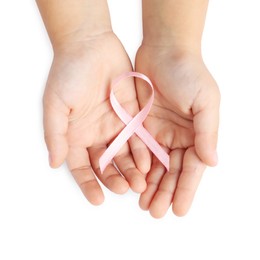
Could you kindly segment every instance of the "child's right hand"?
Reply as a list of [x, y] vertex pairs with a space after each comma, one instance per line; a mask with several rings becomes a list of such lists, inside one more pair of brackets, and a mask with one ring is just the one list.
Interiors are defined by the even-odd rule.
[[[56, 48], [53, 63], [50, 71], [44, 96], [44, 122], [45, 138], [50, 157], [50, 165], [55, 168], [60, 166], [66, 160], [69, 168], [85, 196], [91, 203], [97, 205], [103, 202], [104, 198], [102, 190], [95, 177], [96, 175], [105, 186], [116, 193], [125, 193], [130, 186], [135, 192], [143, 192], [146, 187], [145, 177], [141, 172], [146, 173], [150, 166], [150, 155], [143, 143], [136, 137], [131, 138], [128, 144], [123, 147], [117, 155], [115, 159], [116, 164], [123, 176], [122, 177], [112, 163], [106, 169], [102, 175], [99, 168], [99, 158], [109, 144], [122, 128], [123, 124], [113, 111], [109, 101], [109, 87], [112, 80], [121, 73], [133, 70], [131, 64], [125, 51], [117, 37], [110, 31], [82, 41], [75, 41], [71, 38]], [[129, 79], [121, 83], [116, 90], [116, 94], [120, 102], [130, 113], [135, 114], [138, 110], [138, 104], [133, 80]]]

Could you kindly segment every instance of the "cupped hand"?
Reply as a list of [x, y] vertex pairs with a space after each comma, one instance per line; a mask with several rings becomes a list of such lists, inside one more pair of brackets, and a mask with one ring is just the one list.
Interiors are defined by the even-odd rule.
[[[94, 36], [80, 41], [74, 41], [72, 37], [66, 42], [56, 48], [44, 95], [44, 122], [45, 138], [49, 153], [50, 165], [55, 168], [60, 166], [65, 160], [73, 176], [88, 200], [93, 204], [97, 205], [103, 202], [104, 196], [96, 177], [108, 188], [112, 191], [120, 194], [126, 192], [130, 186], [135, 192], [142, 192], [146, 189], [145, 174], [150, 169], [149, 153], [141, 141], [136, 137], [132, 137], [128, 143], [123, 147], [114, 159], [117, 167], [112, 163], [108, 165], [103, 174], [100, 173], [99, 164], [99, 159], [109, 144], [121, 130], [124, 126], [111, 107], [109, 100], [110, 84], [112, 80], [120, 74], [132, 70], [130, 61], [118, 38], [111, 31], [103, 34]], [[119, 101], [128, 112], [133, 115], [138, 112], [138, 104], [133, 80], [129, 79], [119, 84], [114, 91]]]
[[[153, 157], [151, 169], [147, 176], [147, 190], [141, 194], [139, 203], [141, 208], [150, 211], [151, 215], [157, 218], [164, 216], [171, 204], [175, 214], [179, 216], [185, 215], [189, 209], [206, 165], [213, 166], [217, 165], [217, 155], [216, 150], [218, 130], [220, 94], [216, 83], [204, 64], [201, 56], [194, 53], [184, 52], [177, 52], [174, 48], [166, 47], [148, 46], [144, 45], [140, 47], [136, 57], [136, 70], [143, 73], [149, 77], [154, 84], [155, 92], [155, 100], [149, 115], [145, 122], [145, 126], [158, 142], [163, 146], [170, 156], [170, 169], [168, 173], [157, 159]], [[146, 89], [141, 86], [141, 82], [137, 80], [137, 86], [138, 98], [141, 104], [145, 101], [147, 94]]]

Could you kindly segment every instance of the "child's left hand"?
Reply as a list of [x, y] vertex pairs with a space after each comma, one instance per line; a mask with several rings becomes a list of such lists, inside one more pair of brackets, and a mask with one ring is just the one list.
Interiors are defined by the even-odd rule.
[[[217, 85], [204, 64], [200, 55], [195, 54], [191, 54], [189, 50], [186, 52], [179, 52], [173, 47], [160, 47], [143, 45], [139, 50], [136, 59], [136, 70], [141, 72], [148, 76], [154, 84], [155, 92], [155, 100], [149, 115], [146, 120], [144, 125], [161, 145], [170, 153], [170, 171], [166, 173], [165, 169], [158, 160], [154, 157], [151, 169], [147, 176], [147, 188], [140, 198], [140, 205], [142, 209], [149, 210], [154, 217], [162, 217], [166, 212], [171, 204], [176, 215], [181, 216], [185, 215], [189, 209], [206, 165], [214, 166], [217, 162], [216, 150], [218, 126], [218, 119], [220, 95]], [[138, 97], [141, 103], [146, 90], [137, 84]]]

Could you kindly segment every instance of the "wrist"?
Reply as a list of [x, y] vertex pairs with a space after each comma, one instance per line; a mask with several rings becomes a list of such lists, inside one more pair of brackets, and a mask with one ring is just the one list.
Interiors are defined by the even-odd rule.
[[156, 66], [159, 64], [166, 62], [166, 63], [169, 62], [168, 67], [181, 67], [185, 64], [204, 64], [203, 58], [201, 54], [201, 52], [190, 50], [192, 49], [175, 46], [167, 46], [169, 47], [154, 46], [142, 44], [139, 48], [136, 57], [136, 65], [141, 62], [145, 61], [149, 61], [150, 62]]
[[155, 51], [160, 51], [169, 53], [174, 53], [178, 56], [182, 57], [191, 56], [195, 56], [200, 57], [202, 56], [201, 49], [201, 42], [199, 41], [192, 41], [177, 39], [176, 38], [169, 35], [165, 36], [161, 35], [156, 36], [154, 35], [145, 36], [144, 34], [143, 40], [141, 46], [142, 47]]
[[63, 35], [56, 39], [51, 41], [54, 53], [71, 52], [78, 51], [76, 50], [84, 49], [88, 46], [96, 47], [91, 43], [108, 36], [114, 34], [111, 27], [107, 26], [108, 27], [101, 28], [98, 30], [92, 32], [83, 28], [74, 32], [69, 33], [65, 35]]
[[168, 49], [181, 54], [192, 54], [200, 56], [201, 54], [201, 42], [182, 40], [175, 37], [171, 37], [167, 36], [168, 37], [160, 36], [150, 36], [148, 37], [143, 37], [142, 46], [146, 46], [152, 48], [164, 49]]
[[176, 49], [182, 52], [188, 51], [196, 53], [201, 53], [201, 35], [193, 32], [188, 32], [177, 27], [174, 23], [172, 24], [167, 23], [160, 17], [154, 17], [147, 18], [144, 20], [143, 33], [143, 39], [142, 44], [147, 46], [156, 47], [171, 48]]
[[58, 34], [52, 37], [50, 37], [54, 52], [69, 47], [76, 45], [80, 45], [82, 43], [101, 37], [106, 34], [113, 33], [111, 24], [110, 19], [99, 19], [95, 18], [91, 20], [93, 21], [85, 21], [76, 25], [76, 26], [67, 30], [62, 31]]

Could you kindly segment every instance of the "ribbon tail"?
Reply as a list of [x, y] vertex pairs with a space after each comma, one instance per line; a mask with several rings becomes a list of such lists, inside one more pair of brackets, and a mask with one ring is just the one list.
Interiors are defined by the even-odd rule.
[[169, 155], [163, 149], [154, 139], [148, 131], [142, 126], [140, 126], [135, 132], [137, 135], [146, 145], [159, 160], [164, 166], [167, 170], [168, 172], [170, 163]]

